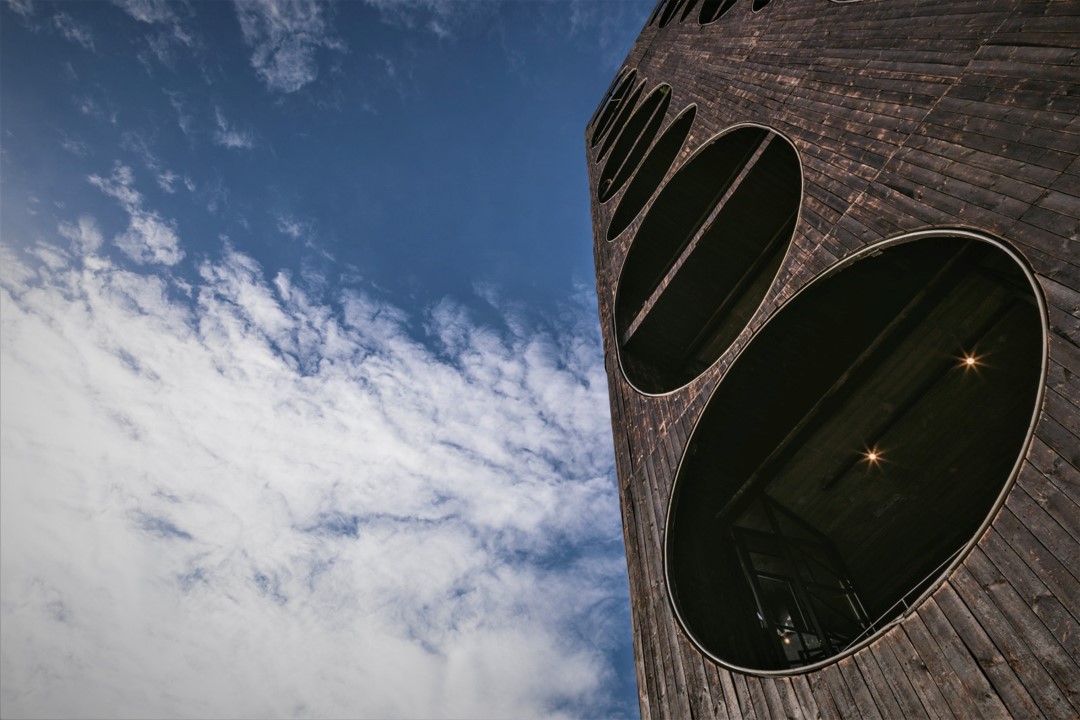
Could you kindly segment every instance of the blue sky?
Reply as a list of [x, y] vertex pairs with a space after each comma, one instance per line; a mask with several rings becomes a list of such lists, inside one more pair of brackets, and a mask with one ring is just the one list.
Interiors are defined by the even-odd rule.
[[228, 717], [637, 716], [625, 572], [595, 300], [583, 135], [586, 122], [640, 29], [653, 3], [570, 1], [512, 3], [374, 0], [344, 4], [121, 1], [56, 4], [9, 0], [0, 9], [0, 713], [5, 716]]

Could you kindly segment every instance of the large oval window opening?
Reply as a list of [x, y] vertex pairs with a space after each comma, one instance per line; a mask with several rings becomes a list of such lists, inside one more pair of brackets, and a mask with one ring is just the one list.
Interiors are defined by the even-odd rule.
[[606, 239], [610, 241], [621, 234], [638, 214], [658, 187], [684, 144], [693, 124], [696, 114], [696, 106], [690, 106], [669, 125], [649, 152], [619, 203], [609, 225]]
[[1028, 275], [1009, 252], [996, 244], [965, 233], [927, 236], [860, 254], [857, 260], [811, 284], [765, 325], [721, 381], [693, 433], [673, 488], [666, 530], [666, 574], [677, 616], [695, 642], [716, 659], [744, 670], [781, 671], [820, 663], [850, 650], [896, 619], [938, 580], [985, 524], [1012, 477], [1029, 438], [1042, 380], [1045, 353], [1042, 310]]
[[631, 384], [644, 393], [665, 393], [687, 384], [711, 365], [733, 342], [762, 301], [776, 274], [793, 235], [801, 199], [802, 177], [796, 149], [783, 137], [761, 126], [743, 126], [713, 139], [676, 172], [660, 192], [644, 219], [624, 261], [615, 301], [615, 326], [623, 372]]
[[671, 86], [664, 84], [654, 89], [634, 112], [613, 147], [599, 178], [598, 199], [603, 203], [610, 199], [623, 185], [637, 166], [659, 131], [671, 101]]

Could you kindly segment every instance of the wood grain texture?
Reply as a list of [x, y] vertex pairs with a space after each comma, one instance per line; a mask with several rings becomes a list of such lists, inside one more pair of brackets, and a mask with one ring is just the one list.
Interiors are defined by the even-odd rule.
[[[697, 9], [664, 27], [646, 25], [624, 64], [652, 86], [663, 81], [673, 88], [664, 126], [692, 102], [699, 106], [694, 126], [659, 188], [712, 136], [738, 123], [766, 124], [792, 141], [803, 163], [803, 201], [791, 246], [766, 298], [731, 347], [703, 374], [676, 392], [652, 398], [633, 390], [622, 374], [614, 333], [613, 306], [622, 262], [657, 194], [613, 242], [606, 242], [607, 226], [627, 185], [602, 206], [596, 199], [602, 141], [588, 152], [598, 296], [632, 604], [635, 660], [642, 718], [854, 718], [1079, 717], [1080, 711], [1080, 378], [1080, 0], [867, 0], [845, 4], [816, 0], [775, 0], [753, 13], [750, 0], [739, 0], [719, 21], [703, 27], [696, 23]], [[975, 547], [926, 600], [869, 645], [818, 671], [782, 677], [733, 672], [699, 652], [676, 621], [666, 586], [663, 544], [671, 488], [688, 439], [713, 390], [754, 334], [804, 285], [863, 246], [904, 233], [938, 227], [972, 229], [1003, 240], [1021, 255], [1037, 277], [1047, 308], [1047, 379], [1034, 432], [1015, 482]]]

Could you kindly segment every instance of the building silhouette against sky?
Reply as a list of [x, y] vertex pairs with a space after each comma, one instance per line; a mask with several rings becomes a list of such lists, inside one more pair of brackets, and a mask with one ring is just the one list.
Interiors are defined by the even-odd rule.
[[782, 0], [661, 0], [586, 128], [597, 281], [630, 582], [639, 697], [644, 718], [885, 717], [1076, 717], [1080, 710], [1080, 194], [1080, 2], [962, 2]]

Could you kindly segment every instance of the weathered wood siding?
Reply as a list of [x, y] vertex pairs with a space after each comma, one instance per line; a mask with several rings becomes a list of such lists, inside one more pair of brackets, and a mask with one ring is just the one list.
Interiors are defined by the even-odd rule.
[[[646, 209], [613, 243], [605, 240], [608, 222], [625, 188], [604, 205], [596, 202], [599, 145], [588, 152], [600, 316], [603, 329], [632, 604], [638, 685], [642, 718], [1080, 717], [1080, 314], [1080, 0], [867, 0], [843, 4], [820, 0], [775, 0], [753, 13], [750, 0], [740, 0], [719, 22], [699, 27], [696, 6], [683, 22], [646, 26], [626, 62], [648, 86], [669, 82], [673, 95], [664, 126], [692, 102], [700, 108], [690, 136], [666, 177], [709, 137], [740, 121], [770, 126], [791, 139], [801, 155], [805, 185], [800, 221], [777, 280], [742, 335], [712, 368], [682, 390], [659, 397], [643, 396], [621, 374], [613, 330], [612, 306], [620, 267]], [[676, 468], [698, 414], [738, 351], [787, 298], [824, 270], [869, 243], [915, 230], [961, 226], [1003, 238], [1025, 256], [1042, 286], [1049, 312], [1049, 368], [1038, 424], [1019, 477], [991, 526], [956, 571], [915, 611], [869, 646], [819, 671], [781, 678], [730, 672], [699, 653], [677, 624], [666, 594], [662, 554], [665, 515]]]

